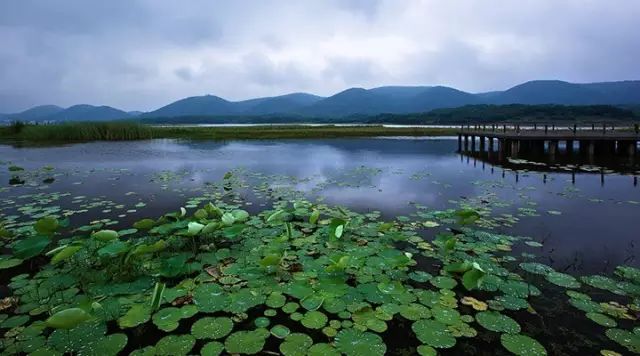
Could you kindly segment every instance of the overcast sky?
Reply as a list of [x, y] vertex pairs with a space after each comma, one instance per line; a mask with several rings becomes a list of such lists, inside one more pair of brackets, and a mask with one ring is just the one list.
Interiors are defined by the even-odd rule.
[[559, 79], [576, 82], [640, 79], [640, 0], [458, 0], [415, 0], [219, 1], [205, 0], [183, 1], [147, 0], [1, 0], [0, 5], [0, 112], [14, 112], [39, 104], [70, 105], [80, 103], [114, 106], [126, 110], [151, 110], [182, 97], [211, 94], [234, 100], [304, 91], [320, 95], [330, 95], [349, 87], [372, 87], [386, 85], [446, 85], [473, 92], [499, 90], [533, 79]]

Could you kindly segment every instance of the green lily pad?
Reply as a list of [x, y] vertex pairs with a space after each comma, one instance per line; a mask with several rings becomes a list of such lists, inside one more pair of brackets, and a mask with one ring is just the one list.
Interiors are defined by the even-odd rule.
[[280, 345], [279, 349], [282, 354], [286, 356], [305, 356], [308, 350], [311, 346], [313, 344], [313, 340], [308, 335], [301, 333], [294, 333], [289, 335], [288, 335]]
[[613, 319], [603, 314], [591, 312], [587, 313], [586, 312], [586, 317], [600, 325], [605, 327], [612, 328], [617, 326], [617, 322]]
[[337, 351], [332, 345], [325, 343], [318, 343], [311, 346], [308, 350], [308, 351], [307, 355], [312, 356], [340, 356], [340, 352]]
[[534, 274], [545, 275], [554, 272], [553, 268], [543, 264], [535, 262], [524, 262], [519, 264], [520, 268], [526, 271]]
[[611, 328], [613, 329], [608, 329], [605, 333], [608, 338], [614, 341], [622, 346], [626, 348], [633, 353], [640, 353], [640, 332], [631, 332], [626, 330]]
[[566, 274], [558, 272], [551, 272], [546, 275], [546, 279], [550, 282], [554, 284], [562, 287], [575, 289], [580, 287], [580, 284], [573, 276]]
[[120, 318], [118, 319], [118, 323], [121, 328], [131, 328], [147, 322], [151, 317], [150, 312], [150, 307], [147, 305], [139, 304], [135, 304]]
[[475, 318], [478, 323], [485, 328], [490, 331], [507, 333], [511, 334], [515, 334], [519, 333], [521, 329], [519, 325], [516, 321], [509, 317], [498, 312], [492, 311], [484, 311], [476, 314]]
[[456, 344], [456, 340], [449, 331], [446, 325], [438, 321], [424, 319], [416, 321], [412, 325], [412, 329], [421, 342], [435, 348], [451, 348]]
[[216, 356], [220, 355], [223, 351], [224, 350], [224, 346], [221, 342], [213, 341], [204, 345], [199, 353], [203, 356]]
[[195, 344], [196, 340], [193, 336], [189, 335], [168, 335], [159, 340], [155, 347], [157, 355], [168, 355], [175, 356], [188, 355], [191, 350]]
[[284, 338], [288, 335], [290, 334], [290, 329], [287, 327], [283, 325], [278, 324], [273, 326], [270, 331], [275, 337], [280, 338]]
[[323, 313], [318, 311], [310, 311], [305, 314], [301, 321], [301, 322], [305, 327], [313, 329], [320, 329], [325, 326], [325, 325], [328, 320], [327, 316]]
[[79, 324], [92, 318], [92, 316], [83, 309], [79, 308], [70, 308], [58, 312], [54, 314], [46, 320], [46, 325], [53, 328], [58, 329], [71, 329], [75, 327]]
[[225, 342], [225, 348], [229, 353], [254, 354], [258, 353], [263, 349], [267, 335], [259, 330], [255, 330], [253, 331], [238, 331], [228, 336]]
[[24, 239], [20, 240], [13, 244], [13, 252], [15, 257], [25, 260], [36, 256], [40, 254], [49, 244], [51, 240], [48, 236], [42, 235], [37, 235]]
[[442, 289], [454, 289], [457, 284], [457, 282], [452, 278], [445, 276], [438, 276], [431, 279], [430, 283], [436, 287]]
[[168, 332], [175, 330], [179, 325], [180, 320], [183, 319], [189, 318], [195, 315], [199, 311], [195, 305], [186, 305], [180, 308], [170, 307], [162, 309], [153, 315], [152, 319], [154, 324], [161, 330]]
[[516, 355], [521, 356], [542, 356], [547, 355], [545, 348], [536, 340], [528, 336], [520, 334], [501, 334], [501, 342], [504, 347], [509, 351]]
[[378, 335], [368, 332], [364, 332], [354, 329], [343, 329], [335, 336], [335, 345], [338, 350], [348, 356], [359, 356], [368, 355], [372, 356], [377, 355], [385, 355], [387, 348], [382, 339]]
[[229, 334], [233, 328], [233, 321], [227, 317], [205, 317], [196, 321], [191, 328], [191, 334], [198, 339], [219, 339]]

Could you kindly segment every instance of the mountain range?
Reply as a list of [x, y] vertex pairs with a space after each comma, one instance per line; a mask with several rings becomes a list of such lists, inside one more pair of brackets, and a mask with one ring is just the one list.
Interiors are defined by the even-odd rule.
[[503, 91], [497, 91], [482, 93], [470, 93], [443, 86], [387, 86], [370, 89], [351, 88], [328, 97], [323, 97], [305, 93], [297, 93], [239, 101], [229, 101], [214, 95], [195, 96], [182, 99], [150, 112], [128, 112], [107, 106], [77, 105], [66, 108], [50, 105], [38, 106], [19, 113], [0, 115], [0, 119], [9, 120], [40, 121], [98, 121], [133, 118], [139, 119], [164, 117], [199, 116], [262, 116], [277, 115], [299, 117], [343, 117], [355, 115], [400, 114], [426, 112], [441, 108], [453, 108], [467, 105], [488, 104], [502, 105], [507, 104], [524, 104], [533, 105], [548, 104], [571, 105], [640, 105], [640, 81], [626, 81], [579, 84], [555, 80], [539, 80], [524, 83]]

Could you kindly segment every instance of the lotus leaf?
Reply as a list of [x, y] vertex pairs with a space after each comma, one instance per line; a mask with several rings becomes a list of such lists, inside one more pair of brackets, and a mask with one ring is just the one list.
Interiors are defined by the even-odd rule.
[[195, 305], [187, 305], [180, 308], [170, 307], [162, 309], [153, 315], [152, 319], [154, 324], [161, 330], [167, 332], [175, 330], [179, 325], [181, 319], [189, 318], [195, 315], [199, 311]]
[[294, 333], [288, 335], [280, 345], [279, 349], [282, 354], [286, 356], [303, 356], [307, 355], [307, 351], [313, 344], [313, 340], [308, 335], [301, 333]]
[[498, 312], [492, 311], [484, 311], [476, 314], [475, 318], [478, 323], [485, 328], [491, 331], [507, 333], [511, 334], [515, 334], [519, 333], [521, 329], [519, 325], [516, 321], [509, 317]]
[[70, 308], [58, 312], [54, 314], [46, 320], [46, 325], [53, 328], [58, 329], [71, 329], [75, 327], [79, 324], [92, 318], [90, 314], [83, 309], [79, 308]]
[[159, 340], [155, 347], [156, 351], [156, 354], [161, 355], [179, 356], [184, 355], [188, 355], [191, 350], [195, 344], [196, 341], [194, 337], [190, 335], [168, 335]]
[[378, 335], [353, 329], [343, 329], [335, 336], [335, 346], [339, 351], [348, 356], [365, 356], [384, 355], [387, 349], [387, 348], [382, 339]]
[[225, 348], [229, 353], [250, 354], [255, 354], [259, 352], [263, 349], [267, 335], [259, 329], [252, 331], [237, 331], [226, 338], [225, 343]]
[[217, 356], [221, 354], [224, 349], [224, 345], [221, 342], [213, 341], [204, 345], [199, 353], [203, 356]]
[[516, 355], [521, 356], [542, 356], [547, 355], [545, 348], [536, 340], [528, 336], [520, 334], [501, 334], [501, 342], [504, 347], [509, 351]]
[[580, 287], [580, 283], [572, 276], [564, 273], [556, 272], [551, 272], [546, 275], [548, 281], [554, 284], [562, 287], [575, 289]]
[[227, 317], [204, 317], [194, 323], [191, 328], [191, 334], [198, 339], [219, 339], [229, 334], [233, 328], [233, 321]]
[[416, 321], [412, 325], [412, 329], [421, 342], [435, 348], [448, 348], [452, 347], [456, 344], [456, 340], [450, 332], [445, 324], [438, 321], [424, 319]]
[[608, 329], [605, 333], [608, 338], [614, 341], [622, 346], [626, 348], [631, 352], [636, 353], [640, 353], [640, 333], [634, 332], [630, 332], [626, 330], [611, 328], [613, 329]]
[[613, 319], [603, 314], [591, 312], [587, 313], [586, 312], [586, 317], [598, 324], [605, 327], [612, 328], [617, 326], [617, 322]]

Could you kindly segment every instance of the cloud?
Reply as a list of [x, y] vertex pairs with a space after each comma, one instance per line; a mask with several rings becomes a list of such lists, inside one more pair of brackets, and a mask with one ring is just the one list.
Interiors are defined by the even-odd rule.
[[284, 0], [248, 1], [223, 1], [116, 0], [106, 1], [62, 0], [54, 2], [30, 0], [8, 0], [0, 2], [0, 112], [18, 111], [34, 105], [48, 103], [66, 106], [78, 103], [105, 104], [128, 110], [151, 110], [178, 98], [209, 93], [235, 100], [301, 91], [327, 96], [351, 86], [408, 85], [447, 85], [470, 91], [505, 89], [526, 80], [552, 78], [579, 82], [639, 79], [640, 37], [636, 35], [640, 4], [633, 0], [623, 0], [612, 3], [592, 0], [537, 0], [509, 1], [454, 0], [445, 2], [436, 0], [338, 0], [293, 2]]

